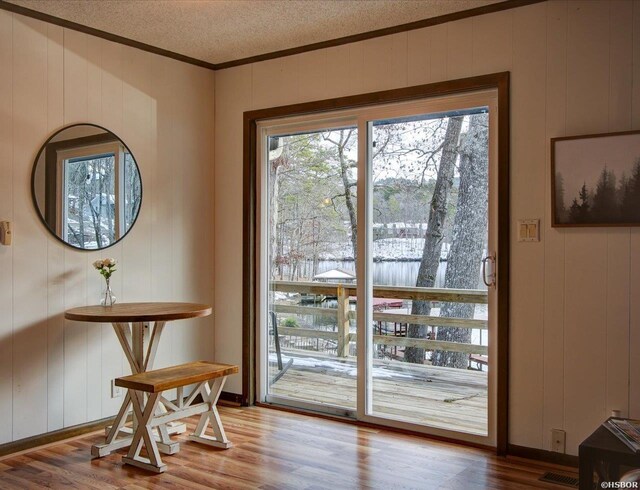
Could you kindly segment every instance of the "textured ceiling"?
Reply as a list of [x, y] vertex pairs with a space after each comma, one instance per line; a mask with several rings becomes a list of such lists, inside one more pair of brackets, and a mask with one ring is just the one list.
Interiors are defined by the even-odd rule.
[[452, 13], [498, 2], [503, 0], [7, 0], [11, 3], [211, 63], [220, 63], [305, 45]]

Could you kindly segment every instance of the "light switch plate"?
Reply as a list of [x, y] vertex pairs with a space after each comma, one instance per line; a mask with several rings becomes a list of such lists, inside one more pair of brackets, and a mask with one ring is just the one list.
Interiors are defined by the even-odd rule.
[[540, 219], [526, 219], [524, 220], [518, 220], [517, 232], [518, 234], [518, 242], [539, 242], [540, 240], [539, 228], [540, 228]]

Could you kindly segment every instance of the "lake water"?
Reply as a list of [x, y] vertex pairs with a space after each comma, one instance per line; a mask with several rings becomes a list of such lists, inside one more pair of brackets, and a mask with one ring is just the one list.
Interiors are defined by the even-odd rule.
[[[372, 272], [374, 285], [405, 286], [415, 286], [417, 274], [420, 266], [420, 261], [382, 261], [378, 262], [373, 262], [373, 268]], [[317, 273], [322, 273], [330, 270], [339, 268], [350, 272], [355, 275], [355, 261], [347, 261], [322, 260], [318, 262]], [[440, 262], [437, 273], [436, 280], [434, 287], [443, 287], [446, 268], [446, 262]], [[313, 277], [313, 265], [312, 261], [306, 261], [302, 266], [301, 272], [303, 276], [309, 277]], [[284, 277], [287, 278], [289, 272], [285, 266]]]
[[[415, 286], [420, 263], [421, 262], [417, 261], [383, 261], [373, 262], [373, 267], [372, 272], [374, 285], [398, 286]], [[355, 275], [355, 262], [347, 260], [319, 260], [316, 274], [322, 273], [334, 269], [342, 269]], [[447, 262], [442, 260], [439, 265], [434, 286], [436, 288], [443, 288]], [[301, 276], [309, 278], [313, 277], [313, 262], [309, 260], [304, 262], [301, 266]], [[477, 289], [486, 289], [482, 282], [479, 272]], [[288, 280], [289, 268], [285, 266], [283, 280]]]

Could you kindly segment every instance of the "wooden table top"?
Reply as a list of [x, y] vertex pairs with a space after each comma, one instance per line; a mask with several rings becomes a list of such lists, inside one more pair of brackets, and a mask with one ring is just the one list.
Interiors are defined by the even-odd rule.
[[107, 323], [128, 322], [143, 322], [164, 321], [184, 319], [208, 316], [213, 312], [211, 306], [203, 304], [172, 302], [146, 302], [142, 303], [117, 303], [112, 306], [88, 306], [73, 308], [65, 312], [65, 319], [78, 321]]

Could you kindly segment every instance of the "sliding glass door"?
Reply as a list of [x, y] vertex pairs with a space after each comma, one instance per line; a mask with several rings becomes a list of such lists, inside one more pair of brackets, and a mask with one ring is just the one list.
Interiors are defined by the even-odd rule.
[[286, 126], [272, 129], [265, 137], [264, 202], [267, 206], [263, 236], [265, 240], [264, 261], [266, 294], [265, 303], [266, 390], [270, 401], [337, 414], [353, 416], [356, 410], [357, 358], [354, 339], [355, 332], [356, 274], [355, 270], [357, 222], [357, 165], [358, 131], [354, 124], [329, 122], [323, 124]]
[[488, 294], [481, 277], [482, 261], [488, 254], [488, 187], [489, 115], [487, 105], [440, 113], [420, 113], [367, 121], [371, 142], [367, 163], [371, 175], [370, 194], [372, 217], [368, 224], [371, 250], [367, 257], [372, 284], [371, 321], [368, 336], [370, 347], [370, 407], [368, 415], [486, 437], [488, 433]]
[[495, 198], [492, 194], [495, 160], [496, 99], [493, 91], [363, 109], [259, 123], [261, 272], [259, 400], [489, 444], [495, 444], [495, 379], [494, 314], [496, 291], [492, 280], [495, 261]]

